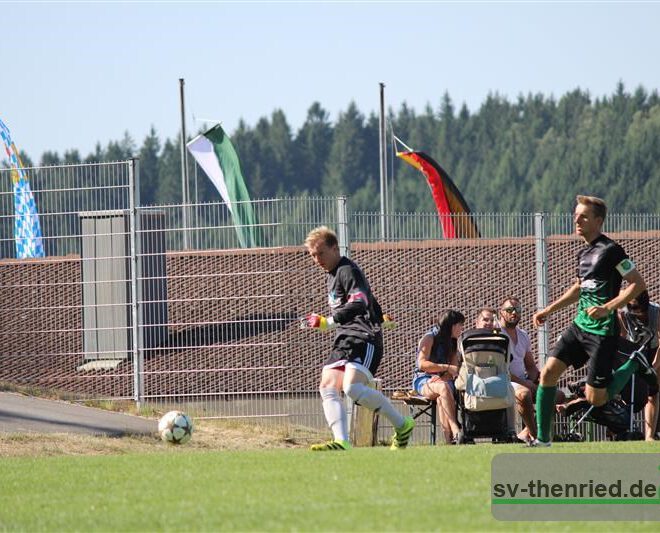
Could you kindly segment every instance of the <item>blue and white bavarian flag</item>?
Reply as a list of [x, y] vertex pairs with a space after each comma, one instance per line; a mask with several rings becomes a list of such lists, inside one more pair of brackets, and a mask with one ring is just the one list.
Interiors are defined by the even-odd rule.
[[30, 186], [27, 174], [23, 168], [18, 151], [12, 141], [9, 130], [2, 120], [0, 120], [0, 133], [10, 165], [14, 192], [15, 226], [16, 257], [20, 259], [41, 257], [45, 257], [41, 229], [36, 204]]

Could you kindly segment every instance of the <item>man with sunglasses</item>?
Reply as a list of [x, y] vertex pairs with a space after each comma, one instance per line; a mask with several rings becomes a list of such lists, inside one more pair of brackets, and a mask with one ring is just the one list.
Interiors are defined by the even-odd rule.
[[[518, 439], [527, 442], [534, 440], [537, 435], [537, 427], [534, 415], [534, 402], [539, 376], [539, 371], [531, 352], [531, 343], [528, 333], [518, 326], [521, 319], [522, 308], [519, 298], [510, 296], [504, 299], [499, 312], [500, 318], [499, 322], [502, 332], [509, 337], [509, 350], [511, 357], [509, 368], [511, 380], [515, 395], [517, 410], [525, 424], [525, 428], [517, 435]], [[510, 423], [512, 426], [514, 413], [509, 413]]]
[[[578, 254], [577, 280], [561, 297], [533, 315], [533, 322], [538, 328], [555, 312], [577, 302], [578, 308], [576, 318], [562, 333], [551, 351], [542, 371], [536, 400], [538, 436], [530, 446], [550, 447], [554, 412], [555, 396], [559, 379], [570, 364], [577, 369], [588, 363], [587, 383], [585, 389], [586, 399], [596, 407], [602, 406], [619, 393], [634, 373], [640, 371], [645, 380], [657, 379], [654, 369], [643, 358], [638, 358], [635, 354], [613, 373], [612, 370], [619, 332], [616, 311], [624, 306], [646, 289], [645, 281], [621, 246], [601, 232], [607, 209], [605, 202], [597, 197], [577, 195], [574, 216], [575, 231], [587, 244]], [[627, 286], [621, 291], [622, 280], [626, 280]]]
[[[641, 327], [646, 328], [651, 331], [653, 335], [647, 346], [644, 354], [648, 362], [652, 364], [657, 373], [660, 368], [660, 348], [659, 344], [660, 328], [660, 304], [650, 301], [648, 291], [644, 290], [635, 298], [630, 301], [619, 313], [621, 327], [621, 335], [637, 345], [641, 340], [639, 332]], [[650, 383], [647, 400], [644, 411], [645, 427], [645, 440], [650, 441], [655, 440], [658, 419], [659, 399], [657, 378], [654, 383]]]

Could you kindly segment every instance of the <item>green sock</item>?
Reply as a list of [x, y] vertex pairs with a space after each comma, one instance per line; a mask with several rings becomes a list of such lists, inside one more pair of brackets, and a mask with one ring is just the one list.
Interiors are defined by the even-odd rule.
[[539, 386], [536, 399], [536, 412], [538, 431], [538, 440], [545, 442], [551, 442], [552, 423], [554, 416], [554, 409], [557, 386]]
[[611, 399], [615, 397], [624, 387], [630, 379], [633, 374], [638, 370], [639, 364], [635, 361], [629, 359], [620, 367], [614, 372], [611, 383], [607, 387], [608, 398]]

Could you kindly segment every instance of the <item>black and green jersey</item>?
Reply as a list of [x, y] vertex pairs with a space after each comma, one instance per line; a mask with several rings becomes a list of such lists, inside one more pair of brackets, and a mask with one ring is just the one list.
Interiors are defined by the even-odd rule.
[[618, 335], [618, 326], [615, 311], [611, 312], [607, 317], [599, 319], [592, 318], [585, 312], [589, 307], [602, 305], [618, 295], [623, 277], [636, 267], [620, 245], [602, 234], [579, 252], [577, 274], [580, 281], [580, 291], [578, 305], [578, 312], [574, 322], [580, 329], [589, 333], [606, 336]]

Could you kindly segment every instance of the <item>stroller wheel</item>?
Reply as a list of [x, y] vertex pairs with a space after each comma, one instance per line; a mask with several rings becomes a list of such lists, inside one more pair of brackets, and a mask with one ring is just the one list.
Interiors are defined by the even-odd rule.
[[583, 442], [584, 438], [580, 433], [576, 432], [572, 432], [572, 433], [567, 434], [565, 440], [567, 442]]
[[465, 436], [463, 430], [461, 429], [456, 436], [456, 444], [458, 445], [465, 444]]

